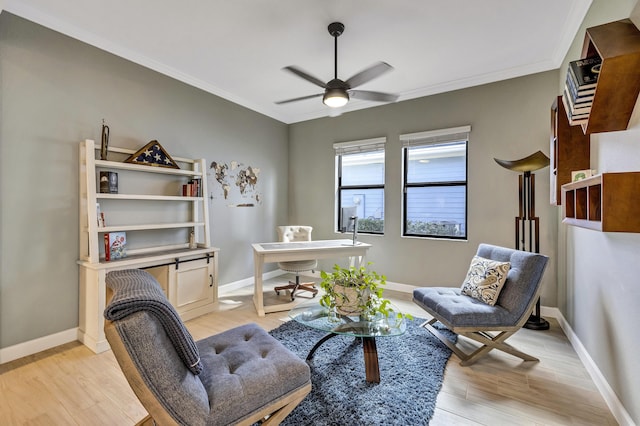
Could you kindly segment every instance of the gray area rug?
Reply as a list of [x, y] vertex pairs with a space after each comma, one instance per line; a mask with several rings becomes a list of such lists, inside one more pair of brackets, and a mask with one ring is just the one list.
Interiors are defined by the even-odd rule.
[[[446, 363], [452, 352], [423, 328], [419, 327], [425, 320], [417, 318], [408, 321], [407, 332], [401, 336], [376, 339], [381, 380], [379, 384], [366, 383], [362, 344], [354, 338], [346, 336], [335, 336], [323, 344], [315, 353], [310, 363], [313, 390], [292, 412], [281, 425], [427, 425], [434, 414], [436, 398], [441, 387]], [[269, 332], [304, 360], [315, 343], [326, 334], [294, 322], [290, 321]], [[444, 330], [455, 340], [455, 334]]]

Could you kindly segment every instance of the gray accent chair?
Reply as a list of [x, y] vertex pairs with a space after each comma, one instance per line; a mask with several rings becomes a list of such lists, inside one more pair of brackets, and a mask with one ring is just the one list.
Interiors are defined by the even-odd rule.
[[[541, 281], [548, 259], [544, 255], [486, 244], [480, 244], [477, 251], [477, 256], [502, 262], [511, 261], [511, 266], [505, 283], [494, 306], [490, 305], [461, 293], [461, 288], [441, 287], [426, 287], [413, 289], [413, 301], [433, 317], [422, 325], [447, 346], [461, 359], [461, 365], [469, 366], [495, 348], [527, 361], [538, 361], [538, 359], [516, 349], [504, 341], [524, 326], [530, 315], [538, 298], [541, 288]], [[465, 353], [458, 344], [450, 340], [433, 326], [437, 321], [453, 332], [479, 343], [479, 347], [471, 353]]]
[[266, 425], [277, 425], [300, 403], [311, 390], [310, 373], [308, 365], [255, 323], [240, 326], [195, 342], [162, 292], [159, 285], [151, 275], [139, 270], [112, 271], [107, 275], [108, 305], [105, 314], [105, 333], [120, 367], [134, 392], [149, 414], [137, 424], [186, 425], [250, 425], [261, 421]]

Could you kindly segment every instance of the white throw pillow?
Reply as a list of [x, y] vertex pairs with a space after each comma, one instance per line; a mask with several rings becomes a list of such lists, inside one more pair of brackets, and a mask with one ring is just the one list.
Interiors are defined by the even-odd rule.
[[500, 262], [483, 258], [479, 256], [473, 256], [469, 270], [461, 288], [463, 294], [467, 295], [493, 306], [497, 301], [501, 290], [505, 283], [510, 266], [510, 262]]

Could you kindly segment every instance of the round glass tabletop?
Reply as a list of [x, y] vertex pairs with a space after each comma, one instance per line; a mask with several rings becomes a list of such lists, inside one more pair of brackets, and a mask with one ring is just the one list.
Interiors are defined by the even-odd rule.
[[398, 336], [404, 334], [406, 330], [406, 322], [398, 309], [393, 307], [388, 318], [381, 314], [371, 318], [365, 318], [361, 316], [349, 316], [337, 314], [334, 312], [315, 303], [316, 304], [307, 304], [296, 307], [289, 312], [289, 317], [296, 321], [309, 327], [330, 333], [348, 335], [356, 337], [379, 337]]

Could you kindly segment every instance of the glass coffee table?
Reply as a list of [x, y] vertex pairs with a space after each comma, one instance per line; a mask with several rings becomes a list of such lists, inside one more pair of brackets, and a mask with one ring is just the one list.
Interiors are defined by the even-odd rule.
[[380, 376], [376, 343], [376, 338], [401, 336], [406, 330], [406, 322], [403, 317], [399, 319], [394, 315], [400, 311], [394, 308], [393, 315], [389, 317], [379, 316], [367, 319], [357, 316], [349, 316], [332, 313], [329, 309], [323, 307], [316, 303], [297, 307], [290, 311], [288, 316], [300, 324], [329, 333], [314, 345], [306, 358], [307, 362], [312, 359], [316, 350], [330, 338], [340, 335], [345, 335], [362, 339], [366, 378], [367, 382], [380, 383]]

